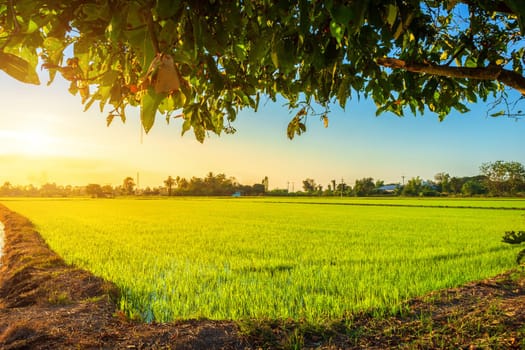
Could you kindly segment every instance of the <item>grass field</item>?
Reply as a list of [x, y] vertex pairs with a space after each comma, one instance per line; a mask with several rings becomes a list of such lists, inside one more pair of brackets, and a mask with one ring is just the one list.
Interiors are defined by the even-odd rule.
[[4, 199], [2, 203], [32, 220], [51, 247], [67, 261], [116, 283], [122, 291], [121, 307], [130, 315], [149, 321], [167, 321], [186, 318], [239, 319], [247, 318], [302, 319], [312, 322], [342, 318], [349, 313], [370, 309], [379, 313], [396, 311], [403, 300], [432, 290], [449, 287], [497, 274], [513, 266], [517, 248], [500, 242], [505, 230], [525, 230], [525, 200], [321, 199], [313, 198], [213, 199], [178, 198], [148, 200], [126, 199], [99, 200], [83, 199]]

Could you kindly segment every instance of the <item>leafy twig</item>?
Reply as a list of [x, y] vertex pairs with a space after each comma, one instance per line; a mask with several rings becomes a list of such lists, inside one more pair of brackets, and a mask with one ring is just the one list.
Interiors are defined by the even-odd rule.
[[1, 52], [3, 52], [11, 40], [13, 35], [14, 35], [18, 34], [20, 30], [20, 26], [16, 17], [16, 13], [14, 7], [13, 0], [9, 0], [8, 3], [10, 13], [12, 17], [13, 23], [14, 28], [13, 31], [8, 37], [4, 43], [0, 51]]

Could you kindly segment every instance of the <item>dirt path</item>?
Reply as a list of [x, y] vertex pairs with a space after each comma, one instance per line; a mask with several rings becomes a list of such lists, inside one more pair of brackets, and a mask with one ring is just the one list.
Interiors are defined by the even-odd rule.
[[5, 242], [0, 271], [0, 349], [243, 349], [270, 348], [376, 349], [397, 348], [484, 348], [525, 349], [525, 272], [515, 271], [484, 281], [469, 284], [459, 288], [436, 292], [408, 302], [406, 315], [376, 318], [365, 314], [350, 319], [315, 327], [289, 321], [247, 321], [240, 323], [225, 321], [195, 320], [166, 324], [144, 324], [127, 320], [117, 309], [118, 291], [115, 286], [85, 271], [66, 265], [60, 257], [50, 250], [28, 220], [0, 205], [0, 221], [5, 224]]
[[238, 334], [237, 326], [233, 322], [192, 321], [164, 325], [156, 324], [150, 325], [128, 321], [117, 310], [114, 302], [118, 297], [118, 292], [115, 286], [82, 270], [66, 265], [60, 257], [50, 250], [27, 219], [0, 206], [0, 219], [5, 225], [5, 240], [3, 264], [0, 270], [0, 349], [68, 349], [72, 348], [91, 349], [137, 349], [170, 348], [219, 349], [240, 349], [245, 347], [244, 341]]

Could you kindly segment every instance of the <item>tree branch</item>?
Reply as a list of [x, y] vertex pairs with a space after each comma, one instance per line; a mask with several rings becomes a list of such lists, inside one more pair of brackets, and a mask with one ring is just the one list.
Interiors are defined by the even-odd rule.
[[461, 2], [467, 5], [476, 7], [478, 6], [482, 8], [487, 11], [493, 12], [497, 12], [511, 14], [517, 14], [503, 1], [485, 1], [480, 3], [479, 1], [474, 2], [471, 0], [462, 0]]
[[402, 69], [410, 72], [455, 78], [461, 78], [479, 80], [494, 80], [502, 83], [517, 90], [523, 95], [525, 95], [525, 77], [517, 73], [498, 66], [480, 67], [475, 68], [463, 67], [455, 67], [429, 64], [427, 63], [415, 63], [393, 58], [379, 58], [375, 61], [380, 65], [394, 69]]
[[159, 54], [160, 53], [160, 49], [158, 40], [155, 31], [155, 27], [153, 19], [153, 15], [149, 11], [147, 18], [147, 23], [148, 29], [155, 53], [155, 54]]

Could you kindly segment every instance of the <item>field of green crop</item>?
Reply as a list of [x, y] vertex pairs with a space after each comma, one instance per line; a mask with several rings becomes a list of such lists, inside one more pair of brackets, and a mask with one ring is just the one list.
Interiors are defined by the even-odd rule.
[[121, 307], [129, 314], [139, 316], [145, 320], [165, 321], [190, 318], [233, 319], [251, 318], [302, 319], [312, 322], [341, 318], [349, 313], [365, 310], [384, 312], [395, 311], [404, 299], [431, 291], [494, 275], [512, 267], [518, 248], [500, 242], [505, 230], [525, 230], [525, 200], [406, 200], [402, 199], [362, 200], [330, 199], [220, 199], [175, 198], [150, 200], [128, 199], [4, 199], [2, 203], [32, 220], [51, 247], [67, 261], [116, 283], [122, 291]]

